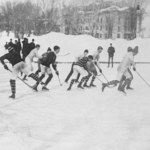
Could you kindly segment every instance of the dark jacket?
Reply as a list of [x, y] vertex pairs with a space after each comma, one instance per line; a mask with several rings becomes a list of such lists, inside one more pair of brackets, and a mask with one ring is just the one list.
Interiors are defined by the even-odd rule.
[[22, 44], [23, 42], [23, 46], [22, 53], [25, 58], [30, 52], [30, 50], [29, 45], [27, 41], [23, 41]]
[[108, 53], [110, 57], [114, 57], [113, 56], [115, 52], [115, 48], [110, 46], [108, 49]]
[[56, 70], [56, 61], [55, 63], [56, 59], [56, 55], [53, 51], [49, 53], [45, 53], [41, 56], [43, 56], [40, 60], [42, 65], [47, 66], [45, 67], [50, 67], [50, 64], [52, 64], [53, 69]]
[[18, 53], [11, 51], [13, 52], [10, 52], [6, 54], [1, 57], [0, 58], [1, 63], [4, 65], [5, 64], [4, 60], [7, 59], [12, 65], [13, 66], [18, 63], [24, 60], [21, 59], [20, 53], [19, 55]]
[[21, 44], [19, 40], [16, 45], [16, 52], [19, 53], [20, 53], [21, 49]]
[[35, 43], [31, 42], [29, 45], [30, 51], [34, 49], [35, 47]]

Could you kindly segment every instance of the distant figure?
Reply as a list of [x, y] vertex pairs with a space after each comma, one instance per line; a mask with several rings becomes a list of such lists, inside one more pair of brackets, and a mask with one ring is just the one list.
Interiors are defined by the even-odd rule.
[[8, 45], [13, 47], [14, 45], [12, 41], [12, 39], [10, 39], [10, 43], [9, 41]]
[[8, 48], [8, 42], [6, 42], [6, 44], [4, 46], [5, 50], [9, 49]]
[[14, 51], [17, 52], [17, 42], [19, 41], [15, 40], [14, 47]]
[[34, 49], [35, 47], [34, 39], [32, 39], [32, 41], [29, 45], [29, 47], [30, 51]]
[[21, 43], [19, 37], [16, 45], [16, 52], [20, 54], [22, 48], [21, 47]]
[[26, 39], [25, 37], [23, 41], [22, 44], [23, 42], [23, 47], [22, 52], [24, 62], [26, 57], [29, 53], [30, 53], [28, 41], [27, 37]]
[[112, 45], [112, 43], [110, 43], [110, 48], [109, 46], [107, 53], [108, 51], [108, 66], [109, 68], [110, 60], [111, 58], [112, 66], [113, 69], [113, 59], [115, 51], [115, 49]]

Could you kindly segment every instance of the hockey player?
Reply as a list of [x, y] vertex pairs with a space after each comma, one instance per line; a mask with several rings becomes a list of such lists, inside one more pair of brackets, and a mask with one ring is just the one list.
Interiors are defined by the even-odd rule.
[[[32, 63], [34, 58], [39, 58], [37, 59], [43, 58], [39, 55], [38, 50], [40, 49], [40, 45], [38, 43], [33, 50], [29, 53], [25, 59], [25, 61], [31, 71], [33, 71], [33, 68]], [[23, 79], [24, 80], [26, 80], [26, 74]]]
[[[133, 79], [133, 75], [129, 67], [128, 70], [129, 74], [130, 72], [131, 78], [130, 82], [128, 82], [128, 85], [126, 87], [127, 90], [132, 90], [134, 89], [130, 86]], [[126, 80], [126, 76], [124, 75], [123, 75], [121, 80], [119, 84], [118, 90], [120, 91], [121, 88], [124, 81]], [[128, 47], [127, 51], [130, 52], [132, 52], [132, 48], [130, 47]], [[130, 65], [130, 67], [131, 67], [131, 66]]]
[[[83, 54], [78, 56], [75, 58], [75, 62], [72, 63], [71, 70], [70, 72], [65, 80], [66, 84], [72, 75], [73, 73], [73, 67], [77, 61], [78, 61], [82, 58], [87, 56], [89, 52], [87, 49], [86, 49]], [[76, 78], [75, 82], [78, 82], [78, 80], [80, 76], [80, 74], [78, 74], [77, 79]]]
[[19, 73], [20, 72], [22, 72], [28, 76], [32, 78], [38, 82], [40, 81], [38, 77], [36, 76], [38, 75], [33, 74], [30, 70], [26, 64], [22, 59], [20, 55], [21, 54], [19, 54], [15, 52], [13, 47], [10, 46], [8, 47], [9, 53], [6, 54], [1, 57], [0, 58], [1, 63], [3, 64], [5, 69], [8, 70], [9, 70], [8, 66], [5, 64], [4, 60], [6, 59], [11, 63], [13, 67], [12, 68], [12, 76], [10, 80], [10, 82], [12, 94], [10, 97], [11, 98], [15, 99], [16, 87], [16, 80]]
[[[40, 77], [40, 81], [42, 81], [42, 80], [45, 76], [46, 72], [48, 76], [48, 77], [42, 88], [42, 90], [47, 90], [45, 91], [50, 90], [46, 87], [51, 80], [53, 76], [50, 66], [52, 63], [52, 66], [58, 76], [59, 74], [58, 70], [57, 72], [56, 61], [56, 57], [58, 56], [56, 56], [60, 51], [60, 47], [58, 46], [54, 46], [54, 51], [49, 51], [48, 50], [47, 55], [43, 55], [43, 58], [40, 59], [41, 65], [40, 63], [41, 71], [42, 75]], [[34, 86], [34, 88], [36, 91], [39, 84], [39, 82], [37, 82]]]
[[102, 84], [102, 91], [104, 91], [105, 87], [109, 86], [110, 85], [116, 85], [121, 82], [121, 80], [124, 74], [125, 78], [126, 77], [125, 81], [121, 87], [119, 87], [119, 91], [124, 92], [122, 93], [126, 94], [125, 89], [125, 88], [131, 81], [132, 77], [128, 70], [128, 69], [131, 65], [133, 66], [133, 70], [136, 71], [134, 59], [133, 57], [136, 55], [137, 55], [138, 51], [138, 46], [137, 46], [130, 52], [129, 52], [124, 56], [122, 61], [119, 65], [117, 71], [118, 69], [117, 78], [118, 79], [108, 82], [107, 84], [105, 83]]
[[82, 87], [82, 83], [86, 80], [87, 80], [89, 73], [86, 65], [88, 61], [92, 61], [93, 60], [93, 56], [89, 55], [88, 57], [84, 57], [77, 61], [73, 67], [73, 77], [75, 77], [71, 80], [70, 85], [67, 90], [69, 90], [67, 91], [71, 90], [71, 88], [76, 79], [77, 74], [80, 73], [82, 77], [81, 81], [80, 82], [77, 87], [83, 89], [85, 88]]
[[[41, 71], [41, 67], [40, 66], [41, 62], [40, 58], [37, 62], [38, 64], [38, 70], [34, 73], [38, 75]], [[48, 47], [47, 52], [46, 51], [43, 55], [42, 53], [42, 58], [46, 58], [50, 51], [51, 52], [52, 51], [50, 47]]]
[[[89, 75], [83, 86], [86, 87], [95, 87], [97, 86], [92, 83], [95, 81], [95, 80], [97, 73], [95, 66], [96, 65], [101, 74], [102, 72], [102, 70], [100, 66], [100, 61], [99, 63], [100, 59], [100, 53], [101, 53], [103, 49], [100, 45], [97, 49], [98, 50], [94, 53], [93, 58], [93, 62], [89, 62], [87, 63], [87, 67], [91, 74], [89, 74]], [[92, 75], [93, 73], [93, 76], [91, 82], [89, 86], [87, 84], [88, 81]]]

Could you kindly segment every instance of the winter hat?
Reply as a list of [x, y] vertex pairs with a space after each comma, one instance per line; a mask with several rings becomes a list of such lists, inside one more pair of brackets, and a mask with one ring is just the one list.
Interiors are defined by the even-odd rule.
[[55, 51], [61, 48], [58, 46], [54, 46], [54, 51]]
[[127, 50], [129, 52], [133, 51], [132, 50], [132, 47], [128, 47]]
[[88, 58], [93, 60], [93, 56], [91, 55], [89, 55]]
[[133, 50], [132, 48], [132, 52], [136, 54], [138, 53], [138, 46], [136, 46]]
[[88, 53], [89, 51], [86, 49], [84, 52]]
[[48, 47], [47, 51], [51, 51], [51, 49], [52, 48]]
[[98, 49], [104, 49], [100, 46], [96, 49], [100, 50]]
[[38, 44], [35, 45], [36, 49], [37, 48], [41, 46]]

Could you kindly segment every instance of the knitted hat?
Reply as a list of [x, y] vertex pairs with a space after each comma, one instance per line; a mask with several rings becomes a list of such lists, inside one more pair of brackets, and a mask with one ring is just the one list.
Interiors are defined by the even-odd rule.
[[86, 50], [83, 51], [87, 53], [89, 52], [86, 48]]
[[54, 45], [54, 51], [55, 51], [59, 49], [60, 49], [60, 47], [56, 45], [55, 47]]
[[133, 50], [132, 48], [132, 52], [136, 54], [138, 53], [138, 46], [136, 46]]
[[88, 58], [92, 60], [93, 60], [93, 56], [91, 55], [89, 55]]
[[132, 50], [132, 47], [128, 47], [127, 50], [129, 52], [133, 51]]
[[96, 49], [100, 50], [98, 49], [104, 49], [100, 46]]

